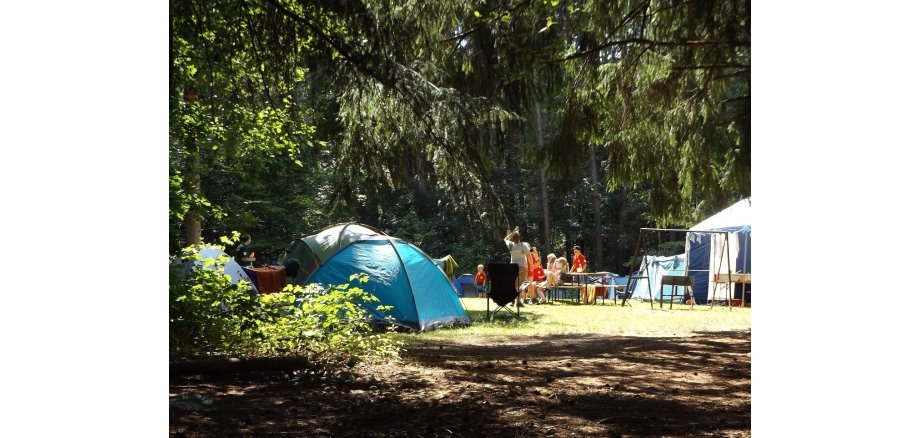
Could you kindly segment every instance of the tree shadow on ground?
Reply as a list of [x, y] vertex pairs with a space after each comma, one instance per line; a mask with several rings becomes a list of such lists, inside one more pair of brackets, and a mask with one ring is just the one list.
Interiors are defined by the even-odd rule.
[[228, 380], [191, 379], [171, 384], [171, 394], [199, 393], [214, 398], [214, 410], [185, 413], [171, 422], [171, 433], [192, 436], [226, 436], [280, 434], [327, 436], [419, 437], [426, 436], [750, 436], [750, 332], [717, 332], [688, 337], [651, 338], [592, 335], [562, 335], [527, 338], [495, 345], [473, 345], [456, 342], [433, 342], [412, 346], [401, 364], [369, 366], [360, 370], [358, 382], [332, 385], [310, 382], [295, 373], [248, 375]]

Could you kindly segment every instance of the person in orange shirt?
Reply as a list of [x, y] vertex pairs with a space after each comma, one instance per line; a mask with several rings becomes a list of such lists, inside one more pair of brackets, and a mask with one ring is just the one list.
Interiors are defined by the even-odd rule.
[[475, 277], [475, 283], [476, 287], [479, 291], [479, 297], [484, 297], [486, 279], [486, 275], [484, 271], [484, 265], [480, 264], [477, 267], [477, 273]]
[[531, 281], [527, 291], [527, 300], [532, 304], [544, 304], [546, 301], [545, 296], [536, 287], [537, 282], [542, 282], [547, 278], [544, 270], [541, 265], [541, 259], [537, 247], [532, 245], [530, 249], [529, 260], [530, 275]]
[[[584, 256], [581, 251], [581, 249], [577, 244], [573, 248], [573, 259], [572, 272], [587, 272], [586, 261]], [[588, 301], [588, 291], [586, 286], [582, 286], [580, 293], [580, 298], [582, 302], [587, 303]], [[584, 277], [580, 277], [579, 280], [584, 283]]]
[[583, 254], [582, 254], [580, 246], [576, 245], [573, 248], [573, 253], [572, 272], [586, 272], [586, 260]]

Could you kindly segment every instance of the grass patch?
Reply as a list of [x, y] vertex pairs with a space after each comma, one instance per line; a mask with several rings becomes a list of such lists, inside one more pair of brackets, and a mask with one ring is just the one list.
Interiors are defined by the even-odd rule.
[[[470, 327], [435, 330], [419, 334], [399, 334], [406, 341], [441, 341], [474, 342], [486, 338], [493, 342], [506, 338], [526, 336], [543, 336], [567, 334], [602, 334], [632, 336], [690, 336], [702, 332], [749, 330], [751, 326], [751, 308], [729, 308], [722, 306], [710, 308], [707, 304], [693, 307], [675, 304], [673, 309], [668, 309], [668, 303], [660, 310], [657, 302], [653, 310], [648, 303], [632, 302], [632, 306], [622, 307], [609, 300], [603, 305], [579, 305], [559, 302], [542, 305], [531, 305], [521, 308], [521, 319], [516, 319], [503, 310], [490, 322], [486, 321], [486, 300], [482, 298], [462, 298], [473, 322]], [[490, 303], [493, 310], [495, 303]]]

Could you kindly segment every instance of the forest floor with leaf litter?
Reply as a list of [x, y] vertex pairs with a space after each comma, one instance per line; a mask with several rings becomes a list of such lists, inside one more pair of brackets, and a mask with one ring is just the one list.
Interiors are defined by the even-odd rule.
[[170, 435], [175, 436], [258, 436], [280, 434], [297, 436], [346, 437], [613, 436], [701, 436], [750, 437], [751, 413], [751, 331], [701, 333], [691, 337], [641, 337], [575, 334], [507, 339], [484, 338], [470, 342], [412, 342], [399, 362], [357, 367], [357, 380], [328, 383], [304, 371], [252, 372], [223, 377], [193, 376], [171, 378], [170, 400], [185, 400], [170, 409]]

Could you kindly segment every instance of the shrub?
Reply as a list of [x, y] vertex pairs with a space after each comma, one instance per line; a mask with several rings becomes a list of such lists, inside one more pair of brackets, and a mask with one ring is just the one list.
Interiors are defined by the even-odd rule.
[[187, 263], [202, 262], [202, 268], [186, 271], [180, 263], [171, 264], [169, 285], [170, 303], [170, 358], [187, 358], [216, 355], [242, 354], [247, 331], [256, 328], [259, 315], [259, 296], [248, 282], [242, 281], [235, 285], [231, 284], [231, 277], [223, 273], [223, 267], [229, 260], [225, 255], [218, 259], [202, 259], [196, 251], [207, 245], [200, 245], [183, 249], [182, 261]]
[[[259, 354], [289, 354], [304, 355], [318, 361], [353, 363], [358, 360], [371, 358], [398, 357], [399, 345], [390, 334], [395, 326], [391, 325], [386, 332], [374, 332], [368, 313], [361, 304], [379, 302], [376, 298], [354, 284], [366, 282], [368, 276], [355, 274], [350, 278], [350, 283], [333, 286], [325, 289], [313, 284], [305, 288], [288, 285], [283, 292], [261, 296], [260, 302], [265, 318], [259, 322], [258, 333], [261, 339]], [[381, 310], [388, 310], [383, 306], [377, 306]]]
[[[373, 331], [368, 313], [362, 304], [378, 302], [376, 298], [359, 287], [369, 279], [366, 275], [353, 275], [348, 283], [325, 289], [315, 285], [305, 288], [289, 285], [282, 292], [260, 296], [245, 280], [233, 286], [230, 276], [222, 272], [228, 258], [200, 260], [197, 251], [202, 245], [184, 249], [182, 259], [187, 263], [201, 260], [203, 267], [186, 272], [179, 264], [173, 264], [170, 273], [170, 360], [207, 357], [296, 355], [331, 364], [353, 364], [360, 360], [398, 356], [400, 345], [390, 334], [393, 326], [385, 332]], [[230, 239], [221, 239], [232, 244]]]

